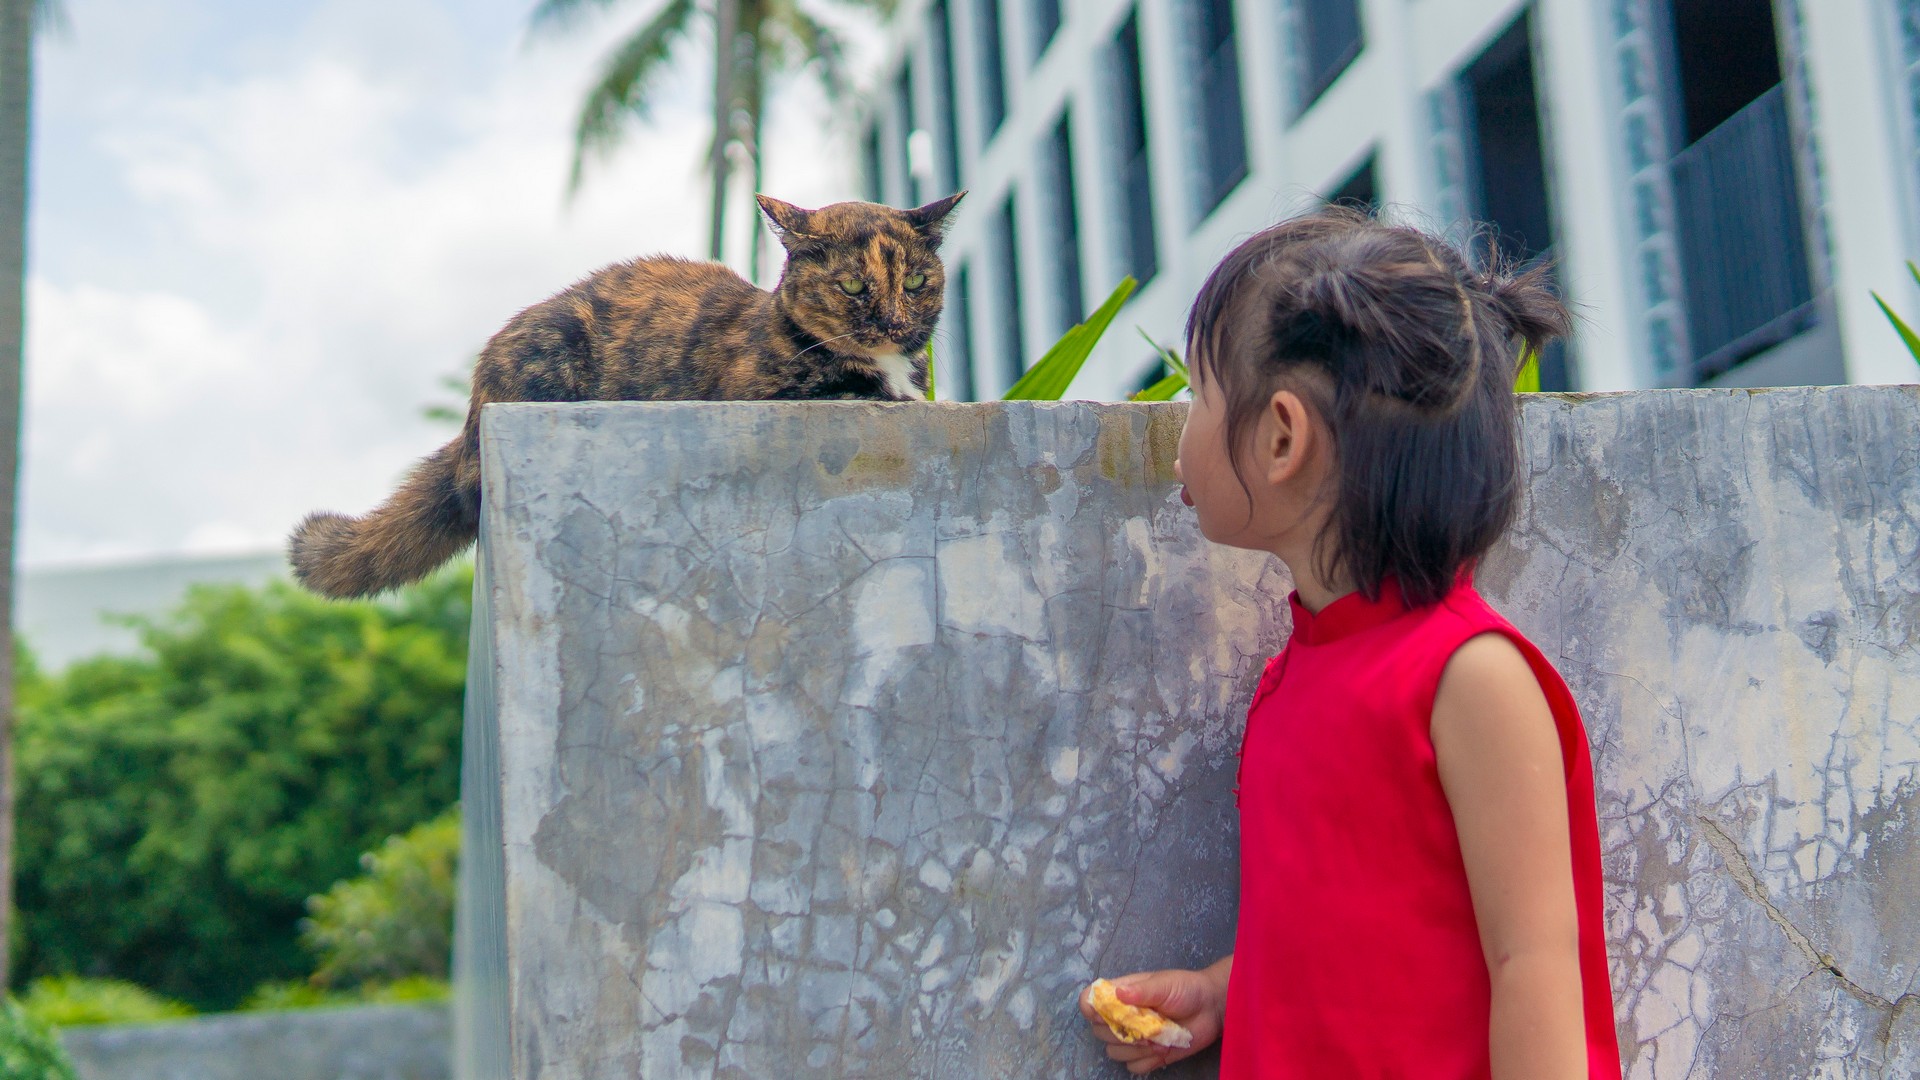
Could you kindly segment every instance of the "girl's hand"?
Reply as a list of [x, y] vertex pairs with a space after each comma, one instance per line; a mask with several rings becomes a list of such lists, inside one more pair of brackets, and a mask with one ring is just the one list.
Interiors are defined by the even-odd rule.
[[1125, 1065], [1131, 1074], [1141, 1075], [1199, 1053], [1219, 1039], [1223, 1027], [1227, 982], [1232, 960], [1230, 956], [1201, 971], [1175, 969], [1129, 974], [1112, 980], [1118, 997], [1123, 1003], [1151, 1008], [1188, 1029], [1193, 1036], [1191, 1048], [1168, 1048], [1151, 1043], [1129, 1044], [1116, 1037], [1091, 1007], [1085, 988], [1080, 994], [1079, 1009], [1091, 1024], [1095, 1037], [1106, 1044], [1108, 1057]]

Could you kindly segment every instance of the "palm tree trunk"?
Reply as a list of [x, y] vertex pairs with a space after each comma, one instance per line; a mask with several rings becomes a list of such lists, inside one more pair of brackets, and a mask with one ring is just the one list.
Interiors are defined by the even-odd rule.
[[0, 990], [7, 985], [9, 950], [5, 947], [12, 918], [13, 822], [12, 724], [14, 708], [14, 647], [12, 630], [14, 542], [23, 352], [26, 217], [31, 108], [34, 0], [0, 0]]
[[739, 33], [740, 0], [715, 0], [715, 72], [713, 140], [709, 165], [712, 184], [709, 257], [719, 262], [724, 254], [724, 222], [729, 174], [727, 155], [737, 82], [737, 40]]
[[[757, 194], [762, 192], [764, 176], [762, 156], [762, 124], [765, 107], [765, 90], [766, 72], [761, 59], [767, 50], [761, 47], [759, 36], [764, 30], [766, 12], [755, 3], [753, 30], [756, 46], [755, 53], [743, 69], [747, 83], [744, 95], [745, 123], [741, 138], [752, 164], [752, 191]], [[757, 286], [760, 282], [760, 267], [766, 232], [756, 220], [751, 231], [747, 278]]]

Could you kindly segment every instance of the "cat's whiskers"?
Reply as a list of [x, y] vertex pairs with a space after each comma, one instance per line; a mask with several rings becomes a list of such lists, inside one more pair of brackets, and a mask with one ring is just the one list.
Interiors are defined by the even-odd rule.
[[848, 333], [816, 342], [790, 357], [788, 362], [796, 360], [807, 352], [833, 342], [855, 336], [854, 332]]

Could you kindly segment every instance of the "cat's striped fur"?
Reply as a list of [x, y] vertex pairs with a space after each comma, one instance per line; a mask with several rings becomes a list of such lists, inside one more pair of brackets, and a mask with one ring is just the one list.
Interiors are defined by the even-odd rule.
[[944, 274], [936, 248], [962, 193], [907, 211], [866, 203], [841, 203], [810, 211], [761, 195], [760, 205], [789, 254], [779, 285], [769, 294], [719, 264], [659, 256], [618, 263], [519, 313], [487, 343], [476, 364], [466, 421], [458, 437], [419, 463], [391, 497], [363, 518], [323, 512], [307, 516], [290, 537], [290, 557], [296, 578], [314, 591], [333, 597], [365, 596], [417, 580], [465, 549], [477, 533], [480, 497], [478, 416], [484, 403], [625, 400], [913, 399], [925, 395], [927, 347], [942, 308]]

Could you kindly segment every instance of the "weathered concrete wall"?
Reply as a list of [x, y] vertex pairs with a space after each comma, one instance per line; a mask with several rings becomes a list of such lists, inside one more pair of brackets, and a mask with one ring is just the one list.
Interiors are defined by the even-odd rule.
[[[1211, 548], [1198, 538], [1169, 476], [1181, 406], [647, 405], [488, 408], [485, 619], [474, 661], [488, 692], [469, 717], [468, 810], [499, 862], [468, 860], [462, 970], [489, 972], [462, 999], [467, 1077], [577, 1077], [1038, 1077], [1111, 1075], [1072, 1009], [1072, 992], [1091, 975], [1207, 960], [1229, 946], [1234, 903], [1233, 753], [1252, 678], [1285, 634], [1285, 576], [1271, 560]], [[1913, 390], [1675, 392], [1527, 402], [1528, 515], [1481, 575], [1488, 594], [1560, 661], [1588, 713], [1599, 772], [1619, 1016], [1633, 1077], [1882, 1076], [1920, 1068], [1920, 1011], [1902, 1007], [1920, 977], [1920, 859], [1906, 823], [1920, 813], [1920, 399]], [[1208, 1058], [1174, 1075], [1211, 1075]]]
[[485, 539], [500, 766], [511, 1053], [517, 1077], [989, 1077], [1086, 1075], [1101, 1057], [1070, 1010], [1075, 990], [1096, 973], [1204, 962], [1230, 948], [1235, 892], [1232, 768], [1238, 728], [1261, 661], [1282, 640], [1287, 586], [1271, 559], [1208, 547], [1170, 492], [1180, 411], [1166, 409], [616, 405], [492, 409], [487, 418]]
[[1608, 919], [1619, 1022], [1633, 1077], [1920, 1077], [1920, 868], [1920, 387], [1660, 393], [1530, 402], [1526, 428], [1531, 477], [1527, 512], [1506, 549], [1480, 574], [1484, 591], [1554, 657], [1584, 708], [1594, 748], [1609, 895]]
[[219, 1015], [169, 1023], [70, 1028], [60, 1035], [82, 1080], [446, 1080], [450, 1075], [450, 1018], [445, 1005], [388, 1005]]

